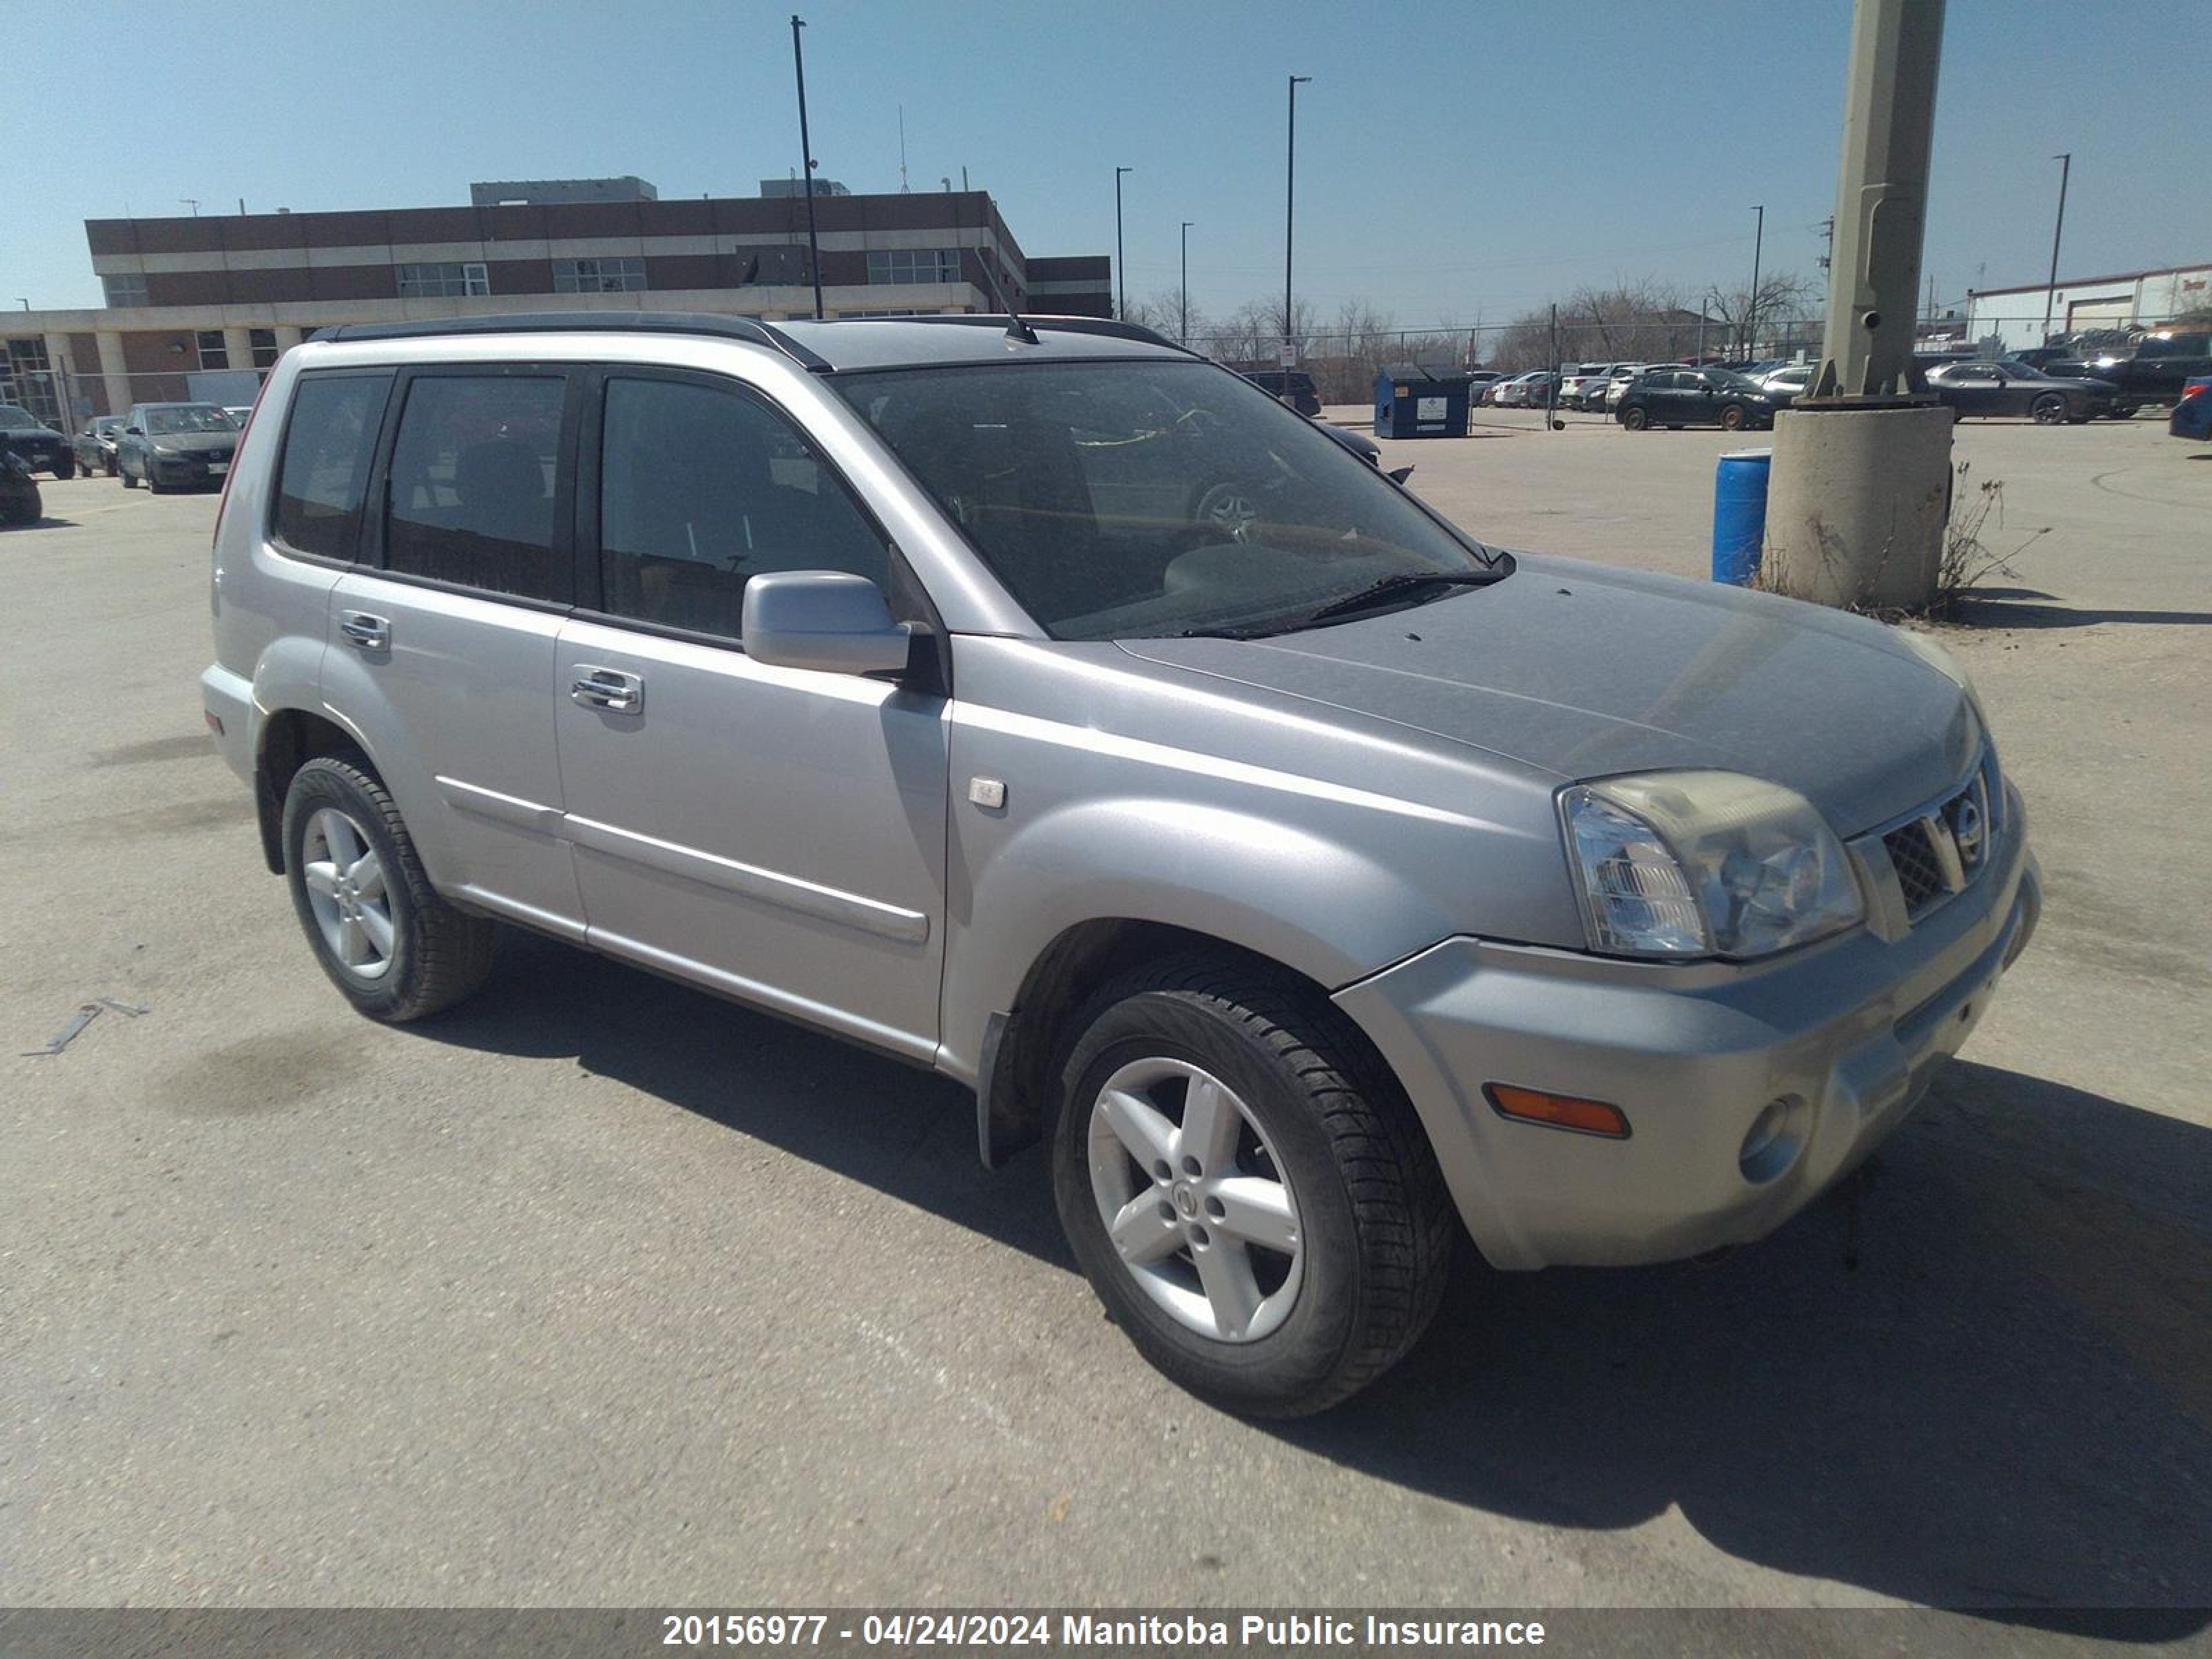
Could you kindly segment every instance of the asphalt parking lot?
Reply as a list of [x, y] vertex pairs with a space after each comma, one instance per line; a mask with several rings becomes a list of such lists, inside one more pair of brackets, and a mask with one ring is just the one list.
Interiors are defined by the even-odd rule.
[[[483, 996], [437, 1021], [389, 1030], [355, 1018], [312, 965], [280, 884], [261, 868], [247, 794], [211, 754], [193, 681], [208, 658], [207, 545], [215, 501], [43, 481], [49, 524], [0, 536], [9, 677], [0, 815], [0, 1015], [9, 1039], [0, 1128], [0, 1603], [447, 1604], [823, 1603], [1857, 1605], [1897, 1601], [1998, 1608], [2008, 1631], [2065, 1625], [2061, 1607], [2212, 1604], [2212, 457], [2148, 419], [2073, 429], [1984, 422], [1959, 434], [1972, 480], [2002, 479], [2008, 535], [2049, 526], [1949, 637], [1978, 678], [2047, 874], [2044, 928], [1962, 1057], [1857, 1187], [1718, 1266], [1504, 1277], [1471, 1271], [1413, 1359], [1347, 1408], [1291, 1428], [1249, 1425], [1194, 1403], [1145, 1366], [1105, 1321], [1060, 1243], [1037, 1153], [994, 1176], [975, 1166], [970, 1097], [939, 1080], [596, 958], [518, 938]], [[1756, 440], [1528, 423], [1466, 441], [1385, 444], [1421, 493], [1495, 542], [1702, 575], [1714, 456]], [[99, 994], [151, 1007], [102, 1015], [58, 1057], [21, 1058]]]

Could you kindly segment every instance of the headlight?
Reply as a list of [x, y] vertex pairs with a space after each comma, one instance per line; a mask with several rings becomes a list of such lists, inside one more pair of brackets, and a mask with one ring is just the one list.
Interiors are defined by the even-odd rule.
[[1822, 938], [1860, 920], [1863, 906], [1856, 883], [1839, 841], [1808, 800], [1785, 787], [1725, 771], [1682, 771], [1617, 777], [1565, 788], [1559, 799], [1592, 950], [1609, 954], [1668, 957], [1760, 956]]

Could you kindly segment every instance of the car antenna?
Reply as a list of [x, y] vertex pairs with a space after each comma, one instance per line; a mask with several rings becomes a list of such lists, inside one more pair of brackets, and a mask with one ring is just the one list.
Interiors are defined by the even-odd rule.
[[994, 303], [1006, 314], [1008, 321], [1005, 337], [1011, 342], [1035, 345], [1042, 343], [1034, 329], [1017, 313], [1000, 289], [992, 269], [992, 261], [987, 251], [980, 251], [979, 264]]

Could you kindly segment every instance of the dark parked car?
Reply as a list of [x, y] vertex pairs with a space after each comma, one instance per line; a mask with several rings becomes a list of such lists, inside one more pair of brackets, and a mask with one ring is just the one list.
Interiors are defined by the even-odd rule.
[[227, 475], [240, 434], [237, 422], [219, 405], [198, 402], [135, 404], [128, 414], [117, 448], [118, 471], [125, 489], [143, 483], [155, 493], [173, 486], [217, 483]]
[[2169, 418], [2170, 435], [2198, 441], [2212, 440], [2212, 376], [2194, 378], [2187, 383]]
[[1654, 426], [1678, 428], [1691, 425], [1717, 425], [1730, 431], [1771, 425], [1775, 413], [1790, 401], [1738, 374], [1721, 369], [1663, 367], [1650, 369], [1633, 380], [1621, 395], [1614, 411], [1615, 418], [1631, 431]]
[[1287, 402], [1300, 413], [1311, 416], [1319, 415], [1322, 406], [1312, 376], [1305, 371], [1257, 368], [1238, 370], [1244, 377], [1279, 399]]
[[91, 419], [76, 436], [72, 447], [77, 470], [87, 477], [100, 472], [111, 477], [117, 475], [117, 443], [125, 420], [120, 416], [101, 416]]
[[49, 471], [58, 480], [72, 477], [75, 470], [75, 459], [70, 438], [46, 424], [39, 416], [21, 406], [0, 404], [0, 446], [17, 454], [32, 471]]
[[13, 527], [37, 523], [43, 513], [40, 494], [29, 465], [11, 449], [0, 447], [0, 526]]
[[2081, 423], [2111, 412], [2116, 397], [2111, 384], [2100, 380], [2057, 378], [2014, 358], [1968, 360], [1942, 364], [1927, 371], [1927, 386], [1959, 416], [2029, 416], [2039, 424]]
[[2106, 353], [2057, 360], [2047, 365], [2046, 373], [2063, 379], [2095, 378], [2113, 386], [2116, 395], [2110, 413], [2123, 419], [2144, 404], [2176, 401], [2190, 379], [2212, 374], [2212, 331], [2197, 331], [2151, 335], [2140, 339], [2131, 354]]

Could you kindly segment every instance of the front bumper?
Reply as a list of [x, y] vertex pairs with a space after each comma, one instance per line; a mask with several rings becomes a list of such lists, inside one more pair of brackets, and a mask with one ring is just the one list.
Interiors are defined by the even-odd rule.
[[[1934, 1071], [1960, 1047], [1984, 1011], [1999, 977], [2025, 946], [2040, 914], [2040, 880], [2016, 805], [1991, 867], [1971, 887], [1890, 944], [1862, 929], [1763, 964], [1624, 963], [1570, 951], [1453, 939], [1338, 993], [1334, 999], [1376, 1043], [1421, 1115], [1463, 1221], [1489, 1262], [1502, 1268], [1637, 1264], [1681, 1259], [1764, 1237], [1858, 1165], [1919, 1101]], [[1600, 1100], [1621, 1108], [1632, 1128], [1622, 1141], [1569, 1133], [1500, 1116], [1481, 1094], [1491, 1081]], [[1741, 1162], [1747, 1134], [1765, 1108], [1779, 1100], [1797, 1140], [1793, 1158]]]
[[219, 484], [228, 473], [232, 461], [229, 454], [216, 456], [189, 452], [172, 456], [152, 454], [146, 459], [151, 477], [164, 484]]

